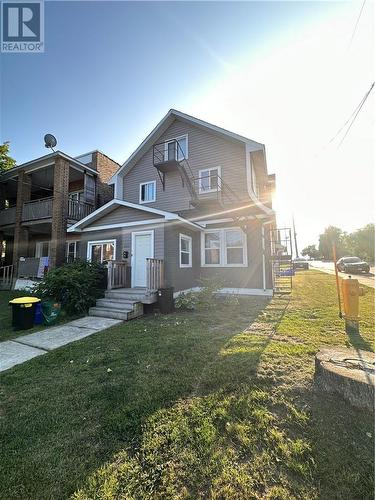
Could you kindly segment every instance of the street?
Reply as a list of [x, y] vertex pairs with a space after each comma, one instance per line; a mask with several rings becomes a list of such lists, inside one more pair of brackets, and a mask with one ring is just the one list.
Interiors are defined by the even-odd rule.
[[[352, 274], [351, 276], [356, 279], [362, 284], [375, 289], [375, 266], [370, 267], [370, 273], [366, 274]], [[335, 274], [334, 267], [334, 263], [325, 261], [309, 261], [310, 268], [315, 268], [327, 273], [331, 274]], [[345, 273], [339, 272], [339, 276], [342, 278], [348, 277], [350, 275]]]

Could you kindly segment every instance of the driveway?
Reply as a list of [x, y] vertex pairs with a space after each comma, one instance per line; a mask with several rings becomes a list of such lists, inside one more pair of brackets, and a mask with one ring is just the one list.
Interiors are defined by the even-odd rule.
[[[352, 277], [356, 279], [362, 284], [375, 289], [375, 267], [370, 267], [370, 273], [364, 274], [351, 274]], [[327, 273], [331, 274], [335, 274], [334, 267], [334, 262], [318, 261], [309, 261], [310, 268], [315, 268]], [[350, 275], [345, 273], [339, 272], [339, 276], [343, 278], [347, 277]]]

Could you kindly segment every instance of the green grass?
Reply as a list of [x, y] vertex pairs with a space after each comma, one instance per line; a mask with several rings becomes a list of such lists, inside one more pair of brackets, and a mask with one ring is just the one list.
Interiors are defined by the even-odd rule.
[[361, 336], [348, 339], [336, 314], [334, 276], [311, 271], [298, 274], [291, 299], [277, 297], [270, 302], [253, 298], [194, 313], [177, 313], [167, 316], [151, 316], [116, 327], [50, 353], [2, 374], [1, 404], [0, 498], [60, 499], [74, 495], [75, 499], [161, 498], [268, 499], [313, 498], [372, 498], [372, 420], [370, 415], [351, 407], [337, 396], [315, 392], [313, 384], [314, 355], [321, 345], [348, 345], [373, 348], [373, 289], [361, 301]]
[[[14, 330], [11, 324], [12, 320], [12, 309], [9, 305], [9, 301], [17, 297], [29, 296], [29, 294], [19, 291], [0, 291], [0, 342], [38, 331], [45, 329], [48, 326], [42, 325], [37, 325], [30, 329], [26, 330]], [[79, 316], [71, 317], [66, 316], [63, 311], [56, 322], [53, 326], [72, 320]]]

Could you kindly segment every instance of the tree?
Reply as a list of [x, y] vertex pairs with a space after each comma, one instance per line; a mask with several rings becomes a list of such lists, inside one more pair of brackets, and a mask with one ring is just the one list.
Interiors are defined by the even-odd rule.
[[319, 237], [319, 251], [323, 258], [327, 260], [333, 260], [333, 252], [332, 248], [334, 244], [336, 248], [337, 259], [338, 258], [348, 253], [346, 241], [346, 234], [341, 229], [334, 226], [329, 226]]
[[5, 142], [2, 144], [0, 144], [0, 174], [6, 171], [15, 166], [16, 162], [9, 154], [9, 142]]
[[347, 238], [348, 240], [348, 246], [350, 249], [350, 254], [357, 256], [363, 259], [368, 261], [373, 262], [375, 257], [375, 224], [370, 223], [365, 226], [349, 234]]
[[308, 256], [311, 258], [315, 259], [319, 259], [321, 256], [317, 248], [316, 249], [316, 245], [309, 245], [302, 250], [302, 256]]

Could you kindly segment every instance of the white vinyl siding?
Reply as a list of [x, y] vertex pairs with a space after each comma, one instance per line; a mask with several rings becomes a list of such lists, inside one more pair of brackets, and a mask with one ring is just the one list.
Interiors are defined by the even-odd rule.
[[180, 233], [179, 238], [179, 262], [180, 268], [191, 268], [192, 266], [192, 238], [189, 236]]
[[155, 202], [156, 200], [156, 181], [152, 181], [148, 182], [140, 183], [139, 198], [139, 203], [146, 203]]
[[202, 194], [206, 193], [215, 192], [221, 190], [221, 167], [216, 167], [199, 170], [199, 193]]
[[246, 236], [240, 228], [221, 228], [206, 231], [202, 233], [201, 252], [201, 263], [202, 267], [247, 267], [247, 245]]

